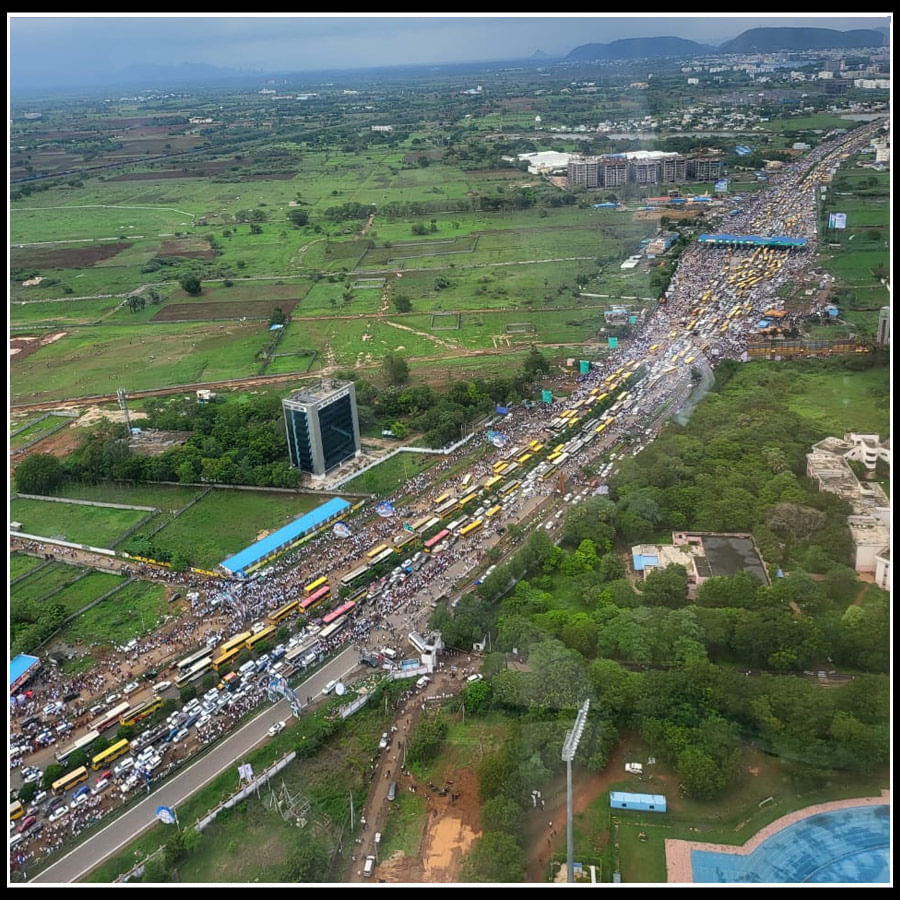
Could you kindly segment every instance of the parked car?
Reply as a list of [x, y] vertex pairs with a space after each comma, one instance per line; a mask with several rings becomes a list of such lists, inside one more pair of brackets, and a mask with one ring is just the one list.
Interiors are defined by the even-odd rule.
[[57, 821], [69, 813], [69, 809], [67, 805], [64, 804], [54, 809], [48, 817], [48, 822], [52, 823]]
[[280, 733], [286, 727], [286, 723], [283, 721], [278, 721], [271, 726], [268, 730], [268, 734], [271, 736], [274, 736]]
[[123, 691], [126, 695], [130, 694], [136, 691], [140, 688], [139, 682], [135, 681], [131, 681], [124, 686]]
[[153, 686], [154, 693], [160, 694], [171, 686], [171, 682], [164, 680], [157, 683]]
[[117, 778], [126, 773], [134, 767], [135, 762], [132, 757], [129, 756], [122, 759], [114, 768], [114, 773]]
[[390, 740], [390, 736], [388, 732], [382, 733], [381, 739], [378, 746], [379, 750], [384, 750], [389, 746]]
[[18, 831], [22, 833], [32, 826], [36, 821], [36, 816], [32, 815], [24, 817], [18, 826]]

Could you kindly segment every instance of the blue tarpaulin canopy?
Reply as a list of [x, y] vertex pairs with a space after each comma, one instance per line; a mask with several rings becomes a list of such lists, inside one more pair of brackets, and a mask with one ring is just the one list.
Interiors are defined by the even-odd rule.
[[340, 498], [333, 498], [320, 506], [222, 562], [220, 566], [231, 574], [244, 575], [246, 570], [302, 537], [314, 531], [322, 525], [343, 514], [352, 504]]

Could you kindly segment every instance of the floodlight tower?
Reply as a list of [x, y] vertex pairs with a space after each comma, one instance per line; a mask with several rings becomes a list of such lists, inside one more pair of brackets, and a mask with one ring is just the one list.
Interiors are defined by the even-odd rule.
[[567, 764], [567, 883], [574, 883], [573, 808], [572, 763], [580, 741], [586, 722], [590, 702], [588, 698], [584, 703], [577, 715], [572, 729], [567, 732], [562, 749], [562, 760]]
[[118, 388], [117, 391], [118, 404], [124, 415], [124, 419], [129, 437], [131, 433], [131, 425], [127, 402], [126, 388]]

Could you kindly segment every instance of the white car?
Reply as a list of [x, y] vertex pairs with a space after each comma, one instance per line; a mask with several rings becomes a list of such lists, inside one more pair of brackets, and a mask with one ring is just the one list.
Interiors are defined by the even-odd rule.
[[134, 759], [131, 757], [124, 757], [114, 768], [114, 775], [118, 777], [133, 768], [134, 764]]
[[389, 746], [390, 741], [390, 737], [388, 731], [382, 734], [378, 747], [381, 751], [385, 749]]
[[100, 779], [95, 785], [91, 792], [95, 796], [102, 794], [110, 785], [110, 781], [107, 779]]
[[284, 721], [280, 721], [273, 724], [268, 730], [268, 736], [274, 736], [280, 733], [286, 727], [286, 723]]
[[171, 682], [166, 680], [156, 683], [153, 687], [154, 692], [158, 694], [171, 687]]
[[140, 686], [138, 681], [131, 681], [124, 686], [123, 690], [124, 694], [128, 695], [138, 690]]
[[337, 680], [331, 680], [323, 687], [322, 692], [323, 695], [327, 695], [331, 693], [331, 692], [335, 687], [337, 683]]
[[52, 811], [48, 817], [48, 822], [52, 823], [59, 820], [69, 813], [69, 807], [66, 805], [62, 805]]

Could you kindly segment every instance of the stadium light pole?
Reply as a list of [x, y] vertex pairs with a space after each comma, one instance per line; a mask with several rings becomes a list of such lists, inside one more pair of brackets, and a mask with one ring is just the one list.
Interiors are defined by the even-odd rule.
[[567, 883], [574, 883], [573, 836], [573, 798], [572, 775], [572, 763], [582, 735], [586, 721], [590, 702], [588, 698], [584, 703], [577, 715], [572, 729], [567, 732], [562, 749], [562, 760], [567, 764]]

